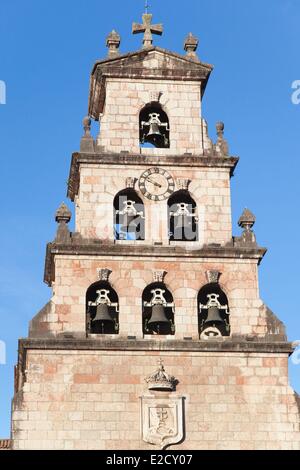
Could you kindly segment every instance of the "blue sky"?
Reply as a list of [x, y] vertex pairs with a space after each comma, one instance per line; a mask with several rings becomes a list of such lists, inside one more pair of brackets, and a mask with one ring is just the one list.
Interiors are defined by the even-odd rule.
[[[117, 0], [113, 2], [70, 0], [0, 0], [0, 77], [7, 85], [7, 105], [0, 105], [1, 210], [0, 297], [0, 339], [7, 343], [7, 365], [0, 365], [0, 437], [9, 436], [10, 401], [13, 393], [13, 365], [17, 362], [17, 338], [26, 336], [29, 321], [50, 297], [50, 289], [42, 283], [46, 242], [53, 239], [56, 227], [54, 220], [55, 210], [66, 197], [66, 184], [72, 152], [78, 150], [82, 129], [81, 121], [87, 111], [89, 76], [94, 60], [106, 56], [105, 37], [114, 27], [122, 36], [121, 50], [125, 52], [139, 49], [141, 37], [131, 35], [131, 21], [140, 21], [143, 10], [143, 0]], [[191, 0], [187, 3], [177, 0], [151, 0], [154, 22], [164, 22], [164, 36], [155, 38], [155, 44], [183, 53], [183, 40], [190, 30], [200, 38], [199, 55], [202, 60], [215, 65], [203, 102], [203, 114], [208, 121], [211, 137], [215, 137], [215, 121], [223, 120], [232, 155], [240, 155], [241, 160], [232, 183], [232, 199], [235, 234], [240, 233], [236, 223], [244, 207], [249, 207], [257, 216], [256, 233], [258, 242], [269, 250], [260, 268], [261, 297], [286, 324], [290, 340], [300, 339], [300, 312], [298, 295], [300, 218], [298, 218], [300, 157], [299, 153], [300, 107], [291, 103], [292, 82], [300, 79], [299, 33], [300, 0]], [[300, 366], [290, 365], [291, 384], [300, 392]]]

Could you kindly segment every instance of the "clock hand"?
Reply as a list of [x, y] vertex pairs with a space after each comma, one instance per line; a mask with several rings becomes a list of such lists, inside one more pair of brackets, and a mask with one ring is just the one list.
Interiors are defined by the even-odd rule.
[[147, 180], [147, 181], [151, 182], [154, 186], [156, 186], [160, 188], [162, 188], [162, 185], [161, 185], [152, 179], [153, 178], [148, 177]]

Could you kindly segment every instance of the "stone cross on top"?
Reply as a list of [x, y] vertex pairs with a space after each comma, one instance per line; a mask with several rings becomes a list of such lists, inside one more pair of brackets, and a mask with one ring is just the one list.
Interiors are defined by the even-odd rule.
[[[152, 25], [151, 23], [153, 15], [148, 13], [144, 13], [142, 17], [143, 21], [143, 24], [135, 23], [133, 23], [132, 28], [132, 32], [133, 34], [137, 34], [144, 33], [143, 44], [143, 48], [147, 48], [152, 46], [153, 40], [152, 34], [161, 35], [162, 35], [163, 31], [163, 25], [161, 24]], [[147, 10], [148, 12], [148, 4], [147, 6]]]

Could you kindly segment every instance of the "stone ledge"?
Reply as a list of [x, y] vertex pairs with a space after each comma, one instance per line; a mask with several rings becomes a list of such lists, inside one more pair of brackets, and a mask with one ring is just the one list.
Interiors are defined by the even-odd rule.
[[47, 245], [45, 262], [44, 281], [50, 286], [55, 279], [54, 257], [57, 255], [96, 256], [120, 256], [145, 258], [156, 256], [160, 259], [164, 257], [173, 258], [193, 259], [198, 258], [215, 258], [222, 259], [226, 258], [239, 259], [256, 259], [259, 265], [268, 249], [255, 246], [253, 247], [237, 247], [232, 244], [227, 246], [207, 245], [195, 250], [189, 250], [179, 246], [164, 246], [140, 245], [136, 244], [130, 245], [126, 244], [122, 245], [107, 241], [103, 241], [94, 239], [83, 239], [76, 237], [73, 233], [69, 244], [64, 244], [50, 243]]
[[104, 153], [86, 154], [75, 152], [72, 156], [71, 164], [68, 182], [68, 189], [67, 196], [73, 201], [78, 193], [80, 176], [80, 164], [101, 165], [124, 165], [128, 166], [135, 165], [140, 165], [171, 166], [176, 165], [177, 167], [214, 168], [226, 168], [230, 169], [230, 174], [232, 177], [239, 159], [238, 157], [221, 157], [185, 154], [178, 156], [161, 156], [158, 158], [154, 156], [125, 153]]
[[246, 353], [282, 353], [291, 354], [293, 350], [292, 344], [288, 342], [271, 342], [259, 341], [253, 342], [228, 340], [222, 341], [196, 341], [174, 340], [170, 341], [138, 340], [127, 340], [123, 339], [117, 340], [95, 339], [60, 339], [56, 338], [38, 339], [33, 339], [27, 338], [19, 340], [19, 348], [25, 350], [31, 349], [42, 350], [96, 350], [101, 351], [105, 350], [114, 351], [151, 351], [188, 352], [223, 352]]
[[27, 351], [62, 351], [66, 352], [71, 351], [113, 351], [123, 353], [126, 351], [138, 352], [161, 351], [176, 353], [184, 352], [195, 353], [206, 353], [259, 354], [265, 353], [272, 354], [283, 354], [290, 355], [294, 351], [291, 343], [284, 341], [273, 342], [264, 340], [263, 338], [259, 341], [249, 341], [234, 339], [219, 341], [202, 341], [178, 340], [166, 341], [144, 340], [143, 339], [135, 340], [122, 339], [118, 340], [104, 339], [76, 338], [72, 338], [23, 338], [19, 340], [18, 357], [18, 364], [16, 370], [15, 393], [15, 399], [18, 398], [22, 403], [22, 388], [26, 380]]

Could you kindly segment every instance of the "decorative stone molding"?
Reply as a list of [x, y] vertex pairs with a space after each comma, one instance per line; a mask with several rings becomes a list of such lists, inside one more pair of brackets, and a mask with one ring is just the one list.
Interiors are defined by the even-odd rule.
[[162, 450], [171, 445], [174, 445], [182, 441], [184, 436], [184, 414], [183, 410], [184, 406], [184, 397], [177, 396], [161, 397], [159, 398], [151, 395], [149, 396], [146, 395], [141, 397], [141, 406], [142, 438], [144, 442], [158, 446]]
[[109, 279], [110, 275], [112, 272], [110, 269], [106, 268], [99, 268], [98, 270], [97, 268], [98, 277], [100, 281], [104, 281], [109, 282]]
[[199, 40], [190, 32], [186, 38], [184, 44], [184, 49], [186, 52], [187, 57], [191, 58], [191, 59], [199, 61], [199, 59], [196, 53], [197, 47], [198, 49]]
[[207, 276], [208, 283], [218, 283], [221, 275], [222, 275], [222, 273], [216, 270], [210, 270], [206, 271], [206, 278]]
[[184, 190], [188, 191], [191, 180], [187, 179], [178, 178], [177, 181], [177, 186], [179, 190]]
[[163, 284], [166, 275], [167, 273], [167, 271], [161, 270], [154, 270], [153, 273], [153, 281], [156, 282], [162, 282]]
[[121, 38], [119, 34], [114, 30], [112, 30], [112, 31], [107, 37], [106, 41], [106, 45], [108, 49], [108, 56], [109, 58], [113, 58], [118, 56], [120, 55], [119, 50], [118, 51], [121, 42]]
[[170, 375], [166, 373], [163, 363], [164, 362], [160, 359], [159, 363], [159, 367], [154, 373], [150, 375], [145, 379], [148, 384], [148, 390], [165, 391], [174, 391], [177, 383], [177, 381], [174, 376], [170, 376]]
[[136, 185], [137, 178], [132, 177], [128, 177], [127, 179], [126, 177], [126, 188], [129, 189], [134, 189], [135, 187], [135, 183]]

